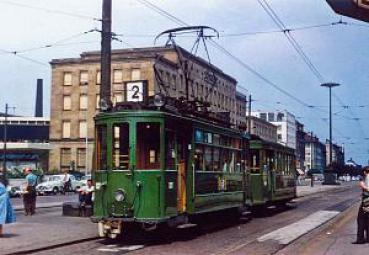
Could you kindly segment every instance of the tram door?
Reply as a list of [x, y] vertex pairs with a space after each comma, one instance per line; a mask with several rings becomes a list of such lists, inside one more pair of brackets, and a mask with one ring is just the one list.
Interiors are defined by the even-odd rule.
[[178, 136], [177, 149], [178, 153], [177, 164], [177, 210], [180, 214], [181, 213], [185, 212], [187, 209], [187, 190], [186, 185], [187, 173], [186, 175], [187, 169], [187, 164], [188, 152], [187, 148], [189, 141], [188, 136], [187, 138], [184, 134]]

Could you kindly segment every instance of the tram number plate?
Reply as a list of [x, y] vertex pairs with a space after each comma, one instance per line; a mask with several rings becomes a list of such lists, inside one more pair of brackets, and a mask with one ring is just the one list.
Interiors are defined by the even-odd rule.
[[129, 102], [142, 102], [146, 96], [146, 83], [143, 81], [137, 81], [135, 82], [127, 82], [126, 85], [126, 101]]

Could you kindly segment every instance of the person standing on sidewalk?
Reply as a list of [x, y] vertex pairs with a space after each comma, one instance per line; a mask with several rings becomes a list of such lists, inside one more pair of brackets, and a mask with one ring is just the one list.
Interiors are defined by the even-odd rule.
[[362, 244], [366, 242], [369, 242], [369, 166], [366, 166], [363, 170], [363, 176], [359, 183], [359, 185], [362, 190], [362, 200], [359, 209], [357, 219], [357, 238], [356, 242], [353, 243], [356, 244]]
[[0, 237], [4, 236], [3, 235], [3, 225], [6, 224], [15, 222], [16, 220], [15, 214], [11, 204], [9, 196], [5, 186], [0, 182]]
[[25, 193], [23, 194], [23, 198], [25, 213], [26, 217], [28, 215], [32, 215], [35, 213], [36, 205], [36, 197], [37, 195], [36, 190], [37, 180], [37, 176], [32, 173], [32, 169], [31, 168], [27, 168], [25, 169], [26, 179], [26, 184]]

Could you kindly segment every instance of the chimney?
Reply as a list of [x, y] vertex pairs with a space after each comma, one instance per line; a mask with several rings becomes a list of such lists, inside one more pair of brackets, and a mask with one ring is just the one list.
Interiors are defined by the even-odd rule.
[[35, 117], [43, 117], [43, 80], [41, 79], [37, 79], [37, 83], [36, 98], [35, 113]]

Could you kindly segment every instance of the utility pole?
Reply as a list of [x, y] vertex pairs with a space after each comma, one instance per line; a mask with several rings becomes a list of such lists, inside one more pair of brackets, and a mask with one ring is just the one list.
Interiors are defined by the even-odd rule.
[[337, 83], [325, 83], [320, 85], [323, 87], [328, 87], [329, 89], [329, 151], [329, 163], [332, 164], [332, 150], [333, 146], [332, 139], [332, 91], [331, 93], [332, 87], [336, 87], [340, 85]]
[[7, 152], [7, 120], [8, 110], [9, 108], [7, 103], [5, 106], [5, 107], [4, 125], [3, 132], [3, 165], [2, 170], [1, 181], [5, 186], [7, 182], [6, 172], [7, 172], [6, 162]]
[[[329, 169], [332, 170], [332, 151], [333, 147], [332, 138], [332, 91], [332, 87], [336, 87], [340, 85], [341, 84], [335, 83], [325, 83], [320, 85], [323, 87], [325, 87], [329, 88]], [[328, 175], [324, 175], [325, 178], [324, 183], [325, 183], [327, 184], [331, 182], [325, 177]]]
[[250, 135], [251, 133], [251, 113], [252, 101], [252, 97], [250, 93], [248, 103], [248, 117], [247, 130]]
[[101, 43], [101, 73], [100, 102], [100, 109], [104, 111], [110, 109], [112, 105], [111, 98], [111, 51], [112, 29], [112, 0], [103, 0], [102, 13], [102, 20]]

